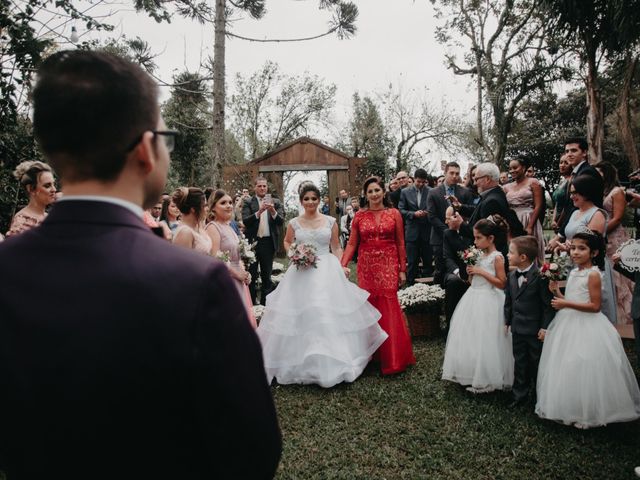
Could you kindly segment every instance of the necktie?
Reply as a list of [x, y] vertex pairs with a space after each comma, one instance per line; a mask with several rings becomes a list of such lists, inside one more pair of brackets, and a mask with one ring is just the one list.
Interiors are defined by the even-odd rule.
[[527, 271], [524, 271], [516, 270], [516, 275], [519, 287], [520, 285], [521, 287], [526, 278]]

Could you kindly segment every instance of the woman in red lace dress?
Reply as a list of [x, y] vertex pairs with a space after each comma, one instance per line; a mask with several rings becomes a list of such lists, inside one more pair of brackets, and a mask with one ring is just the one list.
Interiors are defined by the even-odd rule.
[[410, 336], [400, 308], [397, 295], [398, 285], [406, 280], [406, 257], [403, 222], [399, 211], [390, 207], [385, 196], [384, 184], [379, 177], [370, 177], [364, 183], [363, 189], [367, 205], [356, 213], [351, 225], [351, 235], [341, 261], [347, 275], [349, 271], [347, 266], [357, 249], [358, 253], [357, 273], [359, 286], [370, 293], [369, 302], [381, 312], [380, 326], [389, 336], [375, 354], [374, 359], [380, 362], [383, 375], [397, 373], [405, 370], [407, 366], [415, 363]]

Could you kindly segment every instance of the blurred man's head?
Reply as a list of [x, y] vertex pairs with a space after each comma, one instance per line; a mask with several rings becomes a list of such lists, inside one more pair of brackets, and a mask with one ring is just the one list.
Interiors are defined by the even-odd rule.
[[45, 60], [39, 70], [37, 82], [33, 94], [34, 111], [33, 116], [34, 132], [46, 157], [61, 178], [62, 183], [72, 189], [77, 185], [92, 185], [111, 186], [117, 183], [127, 192], [135, 191], [134, 199], [144, 207], [150, 207], [157, 201], [164, 189], [169, 163], [169, 155], [175, 133], [167, 131], [159, 112], [157, 87], [154, 81], [138, 66], [118, 56], [102, 52], [76, 50], [55, 53]]

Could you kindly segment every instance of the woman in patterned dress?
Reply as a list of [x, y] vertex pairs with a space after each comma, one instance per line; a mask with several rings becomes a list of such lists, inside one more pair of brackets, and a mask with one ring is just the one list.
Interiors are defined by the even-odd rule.
[[43, 162], [37, 161], [26, 161], [19, 164], [14, 171], [14, 176], [26, 190], [29, 196], [29, 202], [27, 206], [15, 214], [12, 220], [9, 231], [7, 233], [7, 237], [21, 233], [34, 227], [40, 224], [46, 216], [46, 207], [55, 201], [56, 197], [56, 187], [51, 167]]
[[383, 375], [401, 372], [415, 362], [410, 336], [398, 301], [397, 292], [399, 284], [406, 282], [406, 256], [403, 221], [400, 212], [389, 205], [385, 195], [384, 183], [377, 177], [370, 177], [364, 183], [363, 190], [366, 200], [366, 207], [357, 212], [351, 224], [351, 235], [341, 262], [347, 276], [349, 271], [347, 266], [357, 249], [358, 254], [357, 273], [359, 286], [370, 293], [369, 301], [382, 315], [378, 323], [389, 337], [379, 348], [374, 358], [380, 362]]

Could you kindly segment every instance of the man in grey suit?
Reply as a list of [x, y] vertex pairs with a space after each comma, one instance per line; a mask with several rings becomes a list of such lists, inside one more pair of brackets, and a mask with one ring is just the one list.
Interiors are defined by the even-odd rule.
[[415, 179], [414, 185], [404, 188], [401, 193], [398, 207], [403, 217], [405, 225], [405, 240], [407, 255], [407, 284], [412, 285], [415, 281], [418, 270], [418, 264], [421, 258], [425, 272], [428, 276], [432, 271], [432, 256], [430, 242], [430, 227], [427, 211], [427, 199], [430, 188], [426, 185], [428, 174], [424, 169], [417, 169], [414, 175]]
[[[160, 114], [157, 85], [139, 66], [109, 53], [77, 50], [54, 53], [42, 63], [33, 93], [33, 122], [35, 135], [45, 156], [60, 176], [64, 194], [40, 226], [0, 243], [0, 469], [11, 479], [63, 478], [70, 479], [153, 478], [157, 479], [272, 478], [282, 449], [274, 404], [266, 380], [260, 344], [249, 322], [246, 311], [225, 265], [210, 257], [171, 244], [153, 234], [143, 222], [143, 209], [153, 206], [164, 189], [175, 132], [167, 129]], [[247, 452], [248, 438], [261, 447]]]
[[268, 184], [266, 178], [259, 176], [254, 183], [254, 189], [255, 195], [244, 201], [242, 212], [243, 222], [245, 226], [245, 232], [249, 242], [256, 242], [255, 252], [257, 260], [248, 268], [252, 278], [249, 288], [253, 304], [257, 304], [257, 292], [256, 283], [259, 266], [261, 282], [261, 295], [260, 304], [265, 305], [266, 297], [272, 290], [271, 274], [274, 256], [279, 247], [280, 241], [279, 227], [284, 224], [284, 209], [280, 201], [268, 194]]
[[431, 229], [430, 242], [435, 262], [434, 282], [439, 284], [443, 282], [445, 269], [444, 265], [443, 250], [443, 237], [444, 231], [448, 228], [445, 222], [446, 210], [451, 204], [450, 198], [455, 198], [462, 204], [471, 204], [473, 200], [472, 193], [467, 189], [459, 184], [460, 178], [460, 167], [458, 163], [454, 162], [450, 162], [445, 165], [445, 176], [444, 181], [441, 185], [431, 189], [427, 197], [427, 208], [428, 218], [431, 225]]

